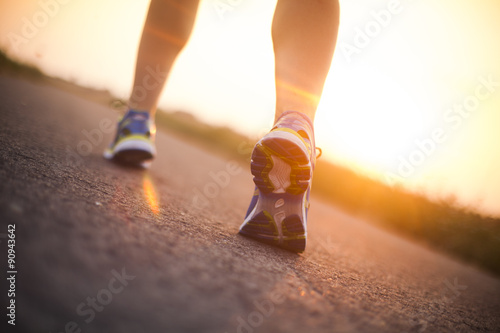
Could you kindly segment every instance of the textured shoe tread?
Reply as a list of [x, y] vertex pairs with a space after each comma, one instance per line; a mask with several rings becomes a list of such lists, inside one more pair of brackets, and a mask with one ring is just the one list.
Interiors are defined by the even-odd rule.
[[242, 235], [264, 243], [279, 247], [296, 253], [300, 253], [304, 251], [306, 246], [306, 237], [304, 227], [299, 217], [295, 215], [288, 217], [282, 222], [283, 234], [283, 239], [280, 241], [277, 228], [276, 229], [275, 221], [269, 213], [264, 211], [259, 213], [251, 220], [246, 223], [239, 231]]
[[293, 215], [285, 218], [282, 223], [282, 228], [283, 236], [285, 237], [289, 237], [300, 236], [305, 235], [305, 230], [302, 222], [299, 216], [295, 215]]
[[267, 212], [259, 212], [252, 220], [248, 222], [240, 229], [240, 233], [246, 236], [260, 240], [272, 241], [273, 244], [279, 241], [279, 234], [273, 219]]
[[302, 149], [288, 140], [283, 138], [264, 138], [261, 144], [267, 147], [277, 155], [286, 160], [295, 164], [309, 164], [309, 158]]
[[252, 155], [251, 171], [254, 178], [254, 182], [261, 192], [266, 193], [270, 193], [275, 189], [269, 178], [269, 173], [273, 166], [272, 155], [277, 156], [291, 166], [291, 172], [290, 177], [291, 185], [287, 188], [286, 192], [295, 195], [301, 194], [305, 192], [309, 186], [311, 178], [311, 165], [308, 158], [300, 148], [290, 154], [285, 155], [285, 152], [280, 151], [281, 147], [277, 150], [272, 148], [270, 144], [277, 140], [268, 140], [258, 144], [255, 148]]

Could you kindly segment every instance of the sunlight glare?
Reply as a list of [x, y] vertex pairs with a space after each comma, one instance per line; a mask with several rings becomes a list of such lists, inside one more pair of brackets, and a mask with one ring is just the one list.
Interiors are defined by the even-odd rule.
[[159, 213], [159, 207], [156, 193], [154, 185], [151, 179], [148, 174], [145, 174], [143, 181], [143, 189], [145, 198], [151, 210], [154, 215], [158, 215]]
[[322, 132], [328, 142], [334, 142], [333, 153], [341, 158], [356, 164], [365, 164], [368, 168], [385, 169], [389, 168], [396, 159], [397, 154], [411, 145], [413, 140], [424, 127], [423, 119], [414, 102], [401, 86], [384, 74], [368, 68], [352, 70], [348, 73], [337, 73], [332, 81], [327, 83], [319, 108], [317, 126], [318, 132]]

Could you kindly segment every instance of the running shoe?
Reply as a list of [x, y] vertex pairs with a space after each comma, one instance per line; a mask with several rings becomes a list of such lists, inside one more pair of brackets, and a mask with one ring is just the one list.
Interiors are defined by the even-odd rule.
[[252, 155], [251, 168], [255, 185], [255, 190], [244, 221], [239, 230], [242, 235], [298, 253], [303, 252], [306, 246], [307, 226], [307, 214], [309, 206], [309, 196], [316, 157], [316, 151], [313, 133], [313, 125], [310, 119], [303, 114], [295, 111], [287, 111], [281, 115], [272, 130], [255, 145]]
[[134, 166], [138, 166], [147, 167], [152, 160], [156, 156], [156, 151], [154, 143], [156, 128], [148, 112], [129, 110], [125, 115], [118, 123], [117, 133], [113, 141], [104, 153], [104, 157], [119, 163]]

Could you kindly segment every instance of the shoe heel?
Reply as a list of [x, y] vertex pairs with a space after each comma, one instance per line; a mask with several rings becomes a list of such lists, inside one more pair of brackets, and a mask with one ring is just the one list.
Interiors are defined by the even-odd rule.
[[282, 247], [294, 252], [304, 252], [306, 245], [306, 231], [303, 223], [298, 215], [291, 215], [283, 220], [281, 226], [283, 237]]
[[[308, 188], [312, 179], [312, 170], [310, 161], [306, 151], [289, 140], [277, 138], [273, 138], [257, 143], [252, 154], [251, 171], [254, 177], [253, 180], [261, 193], [281, 193], [285, 192], [294, 195], [303, 194]], [[278, 177], [273, 177], [273, 170]], [[274, 170], [274, 168], [283, 169], [288, 170]], [[280, 173], [286, 177], [280, 176]]]
[[249, 221], [240, 228], [240, 234], [247, 236], [272, 245], [279, 245], [279, 233], [276, 225], [272, 217], [267, 211], [262, 211], [256, 215]]

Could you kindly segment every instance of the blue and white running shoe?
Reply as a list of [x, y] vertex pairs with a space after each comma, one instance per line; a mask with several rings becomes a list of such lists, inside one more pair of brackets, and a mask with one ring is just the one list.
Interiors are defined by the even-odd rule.
[[305, 251], [307, 231], [307, 214], [309, 206], [309, 196], [316, 157], [316, 152], [312, 122], [306, 115], [295, 111], [287, 111], [280, 116], [273, 129], [256, 144], [252, 153], [251, 170], [256, 188], [244, 221], [240, 228], [239, 233], [245, 236], [299, 253]]
[[156, 151], [154, 143], [156, 131], [156, 128], [148, 112], [129, 110], [125, 115], [118, 123], [117, 133], [113, 141], [104, 153], [104, 157], [119, 163], [134, 166], [147, 166], [156, 155]]

